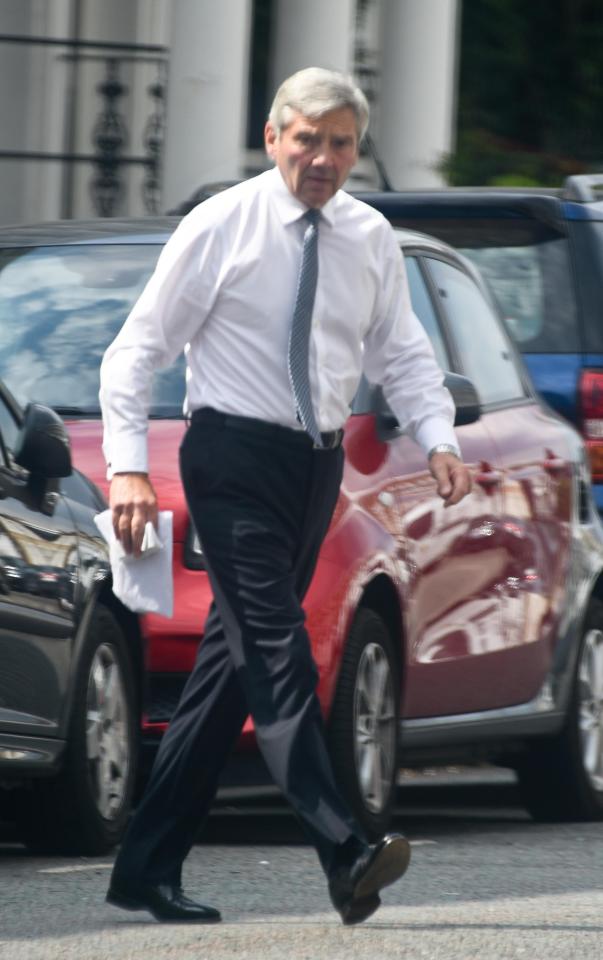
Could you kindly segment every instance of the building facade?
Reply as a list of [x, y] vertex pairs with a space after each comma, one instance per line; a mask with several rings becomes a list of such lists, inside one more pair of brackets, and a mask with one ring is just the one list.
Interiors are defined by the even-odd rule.
[[[440, 186], [439, 161], [453, 147], [459, 0], [0, 0], [0, 224], [63, 218], [154, 214], [174, 208], [206, 183], [243, 178], [266, 168], [267, 162], [262, 145], [263, 124], [276, 86], [290, 73], [307, 65], [319, 65], [355, 74], [373, 107], [369, 137], [393, 187]], [[379, 165], [365, 148], [353, 181], [356, 186], [379, 186]]]

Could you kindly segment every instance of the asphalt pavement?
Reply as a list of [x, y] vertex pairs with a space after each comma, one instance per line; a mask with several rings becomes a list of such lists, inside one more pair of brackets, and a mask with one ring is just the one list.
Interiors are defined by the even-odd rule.
[[0, 849], [0, 957], [5, 960], [279, 960], [506, 960], [511, 957], [541, 960], [600, 960], [603, 950], [603, 824], [538, 825], [532, 822], [521, 806], [509, 776], [431, 772], [417, 778], [409, 774], [400, 789], [395, 828], [404, 830], [412, 841], [412, 863], [404, 879], [383, 893], [383, 907], [364, 925], [345, 929], [329, 904], [325, 883], [313, 850], [306, 845], [294, 818], [277, 796], [260, 794], [248, 799], [236, 794], [222, 801], [186, 863], [186, 891], [222, 909], [224, 921], [215, 927], [158, 923], [145, 913], [125, 913], [103, 903], [113, 857], [93, 859], [36, 858], [17, 844], [7, 828]]

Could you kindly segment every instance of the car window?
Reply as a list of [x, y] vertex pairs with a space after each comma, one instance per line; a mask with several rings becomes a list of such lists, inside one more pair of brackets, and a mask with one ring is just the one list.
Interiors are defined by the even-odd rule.
[[603, 323], [601, 323], [601, 311], [603, 267], [603, 221], [585, 220], [570, 220], [568, 226], [573, 247], [576, 278], [576, 290], [581, 310], [581, 321], [580, 329], [584, 339], [584, 351], [603, 354]]
[[454, 246], [478, 266], [499, 304], [508, 328], [523, 353], [572, 353], [580, 350], [580, 334], [568, 236], [560, 226], [546, 221], [545, 214], [534, 216], [510, 204], [508, 208], [497, 208], [497, 215], [489, 216], [476, 205], [464, 206], [460, 203], [461, 215], [447, 203], [445, 211], [430, 202], [424, 202], [404, 217], [392, 217], [394, 226], [405, 226], [429, 233]]
[[444, 371], [450, 369], [450, 363], [440, 327], [438, 318], [418, 262], [415, 256], [406, 256], [405, 261], [408, 279], [410, 295], [413, 309], [429, 336], [438, 362]]
[[433, 258], [426, 258], [443, 303], [463, 367], [463, 371], [474, 383], [483, 404], [508, 402], [525, 396], [525, 391], [511, 350], [495, 313], [473, 280], [461, 270], [444, 261]]
[[[117, 333], [144, 287], [155, 265], [161, 244], [85, 244], [0, 251], [0, 376], [21, 405], [32, 399], [57, 408], [75, 408], [98, 415], [99, 369], [103, 353]], [[184, 394], [184, 361], [181, 357], [174, 367], [155, 376], [151, 414], [177, 415], [181, 411]]]
[[576, 320], [566, 238], [559, 238], [522, 246], [507, 246], [461, 249], [476, 264], [489, 284], [500, 306], [509, 330], [523, 352], [572, 352], [578, 349], [578, 330]]

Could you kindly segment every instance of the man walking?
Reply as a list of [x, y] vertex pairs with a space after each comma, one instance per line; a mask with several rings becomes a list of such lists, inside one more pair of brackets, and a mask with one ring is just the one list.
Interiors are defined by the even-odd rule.
[[471, 487], [452, 428], [454, 410], [426, 336], [411, 309], [402, 259], [391, 228], [380, 214], [340, 190], [354, 163], [369, 119], [366, 99], [349, 78], [313, 67], [289, 77], [278, 90], [265, 129], [266, 148], [276, 167], [203, 202], [184, 219], [163, 251], [151, 280], [104, 358], [101, 373], [101, 399], [105, 429], [104, 451], [112, 474], [110, 497], [115, 533], [127, 551], [139, 554], [146, 521], [157, 519], [157, 500], [148, 475], [146, 443], [147, 412], [153, 372], [186, 351], [188, 427], [179, 458], [188, 505], [203, 549], [214, 598], [195, 665], [157, 755], [150, 781], [117, 857], [106, 899], [125, 909], [147, 909], [160, 920], [218, 921], [219, 911], [186, 898], [181, 885], [181, 867], [213, 799], [219, 775], [249, 713], [253, 718], [258, 744], [273, 777], [294, 808], [318, 854], [333, 903], [345, 924], [362, 922], [380, 906], [379, 891], [405, 873], [411, 851], [404, 837], [390, 834], [371, 846], [340, 796], [332, 774], [316, 692], [317, 673], [304, 624], [302, 604], [337, 498], [343, 467], [342, 429], [363, 369], [371, 381], [381, 383], [395, 415], [426, 452], [442, 499], [456, 504]]

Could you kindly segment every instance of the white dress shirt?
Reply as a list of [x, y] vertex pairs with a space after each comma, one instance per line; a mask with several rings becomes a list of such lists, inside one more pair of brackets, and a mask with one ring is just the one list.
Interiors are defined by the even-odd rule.
[[[102, 364], [100, 398], [105, 429], [103, 449], [112, 472], [147, 471], [147, 417], [154, 371], [170, 365], [184, 349], [187, 363], [185, 414], [203, 406], [299, 428], [287, 370], [288, 340], [302, 250], [305, 206], [290, 193], [277, 167], [206, 200], [185, 217], [162, 251], [156, 269], [117, 337], [106, 351]], [[341, 190], [322, 208], [319, 226], [319, 269], [310, 346], [310, 379], [316, 419], [322, 432], [343, 426], [363, 370], [371, 382], [380, 383], [399, 424], [427, 451], [441, 442], [458, 446], [453, 429], [454, 407], [428, 338], [411, 308], [403, 259], [391, 227], [380, 213]]]

